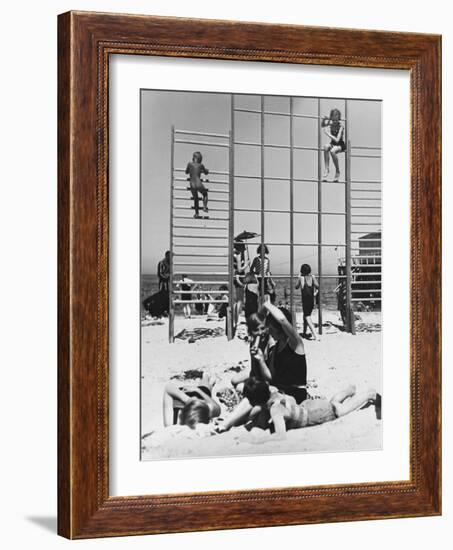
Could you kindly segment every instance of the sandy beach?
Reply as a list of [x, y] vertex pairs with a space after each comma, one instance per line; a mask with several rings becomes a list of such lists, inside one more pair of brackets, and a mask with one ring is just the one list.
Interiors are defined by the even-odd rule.
[[[190, 319], [177, 318], [175, 334], [196, 329], [209, 329], [215, 335], [191, 342], [177, 337], [174, 344], [169, 344], [167, 319], [143, 319], [142, 327], [142, 460], [152, 459], [280, 453], [367, 450], [381, 449], [382, 422], [376, 419], [374, 407], [363, 409], [323, 425], [289, 431], [285, 440], [277, 441], [266, 432], [258, 429], [248, 431], [243, 427], [233, 428], [228, 433], [211, 435], [211, 429], [203, 425], [194, 431], [184, 426], [163, 427], [162, 412], [162, 397], [165, 384], [172, 378], [185, 384], [198, 384], [202, 372], [214, 374], [228, 386], [229, 381], [236, 372], [249, 368], [249, 354], [245, 326], [241, 325], [235, 338], [229, 342], [223, 334], [224, 321], [208, 321], [201, 316]], [[325, 311], [323, 322], [323, 335], [320, 342], [305, 340], [308, 370], [309, 395], [329, 398], [336, 392], [351, 384], [355, 385], [358, 391], [371, 387], [382, 392], [380, 312], [360, 312], [356, 325], [358, 330], [355, 336], [341, 330], [338, 313]], [[224, 418], [229, 412], [224, 405], [221, 410]]]

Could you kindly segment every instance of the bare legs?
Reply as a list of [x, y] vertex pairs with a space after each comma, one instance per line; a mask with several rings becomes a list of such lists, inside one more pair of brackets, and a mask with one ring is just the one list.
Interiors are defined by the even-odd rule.
[[305, 316], [304, 314], [303, 321], [304, 324], [303, 329], [303, 334], [305, 335], [307, 331], [307, 325], [310, 330], [313, 336], [314, 341], [315, 340], [319, 340], [315, 331], [315, 329], [312, 321], [311, 316]]
[[356, 390], [355, 386], [351, 385], [344, 390], [334, 395], [330, 400], [335, 409], [337, 417], [341, 417], [362, 407], [368, 403], [371, 402], [377, 406], [379, 400], [379, 409], [380, 407], [380, 398], [378, 401], [378, 395], [374, 389], [370, 389], [356, 394]]
[[323, 146], [324, 157], [325, 171], [324, 170], [323, 180], [326, 181], [330, 171], [330, 155], [332, 159], [334, 165], [335, 169], [334, 183], [338, 181], [340, 177], [340, 170], [339, 166], [338, 153], [342, 151], [341, 147], [337, 145], [333, 146], [330, 144]]
[[204, 212], [208, 212], [208, 190], [204, 188], [205, 189], [196, 190], [198, 189], [191, 188], [192, 197], [194, 202], [194, 208], [195, 212], [194, 217], [199, 217], [199, 199], [198, 192], [200, 192], [202, 196], [203, 206], [203, 210]]

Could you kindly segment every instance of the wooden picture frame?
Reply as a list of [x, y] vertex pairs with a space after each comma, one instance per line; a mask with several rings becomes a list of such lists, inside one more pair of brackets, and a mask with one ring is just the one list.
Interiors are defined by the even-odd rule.
[[[58, 199], [59, 308], [58, 381], [58, 533], [69, 538], [80, 538], [299, 524], [436, 515], [441, 513], [441, 85], [441, 38], [435, 35], [339, 29], [80, 12], [70, 12], [59, 16], [58, 39], [59, 54]], [[109, 352], [108, 267], [109, 263], [108, 116], [109, 58], [111, 54], [184, 57], [394, 69], [410, 70], [411, 120], [411, 143], [410, 406], [410, 480], [361, 484], [128, 497], [109, 497]]]

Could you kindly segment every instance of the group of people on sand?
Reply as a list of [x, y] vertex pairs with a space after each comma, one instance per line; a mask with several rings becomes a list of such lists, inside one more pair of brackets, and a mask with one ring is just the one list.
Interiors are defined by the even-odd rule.
[[331, 399], [310, 399], [307, 392], [307, 364], [303, 340], [293, 325], [290, 312], [284, 308], [279, 308], [267, 300], [259, 311], [248, 318], [251, 363], [250, 372], [239, 373], [231, 379], [231, 384], [242, 392], [243, 398], [229, 415], [224, 419], [219, 419], [221, 408], [216, 396], [216, 385], [207, 381], [197, 387], [186, 388], [177, 386], [173, 381], [167, 384], [164, 391], [163, 410], [164, 426], [170, 426], [175, 422], [174, 405], [177, 400], [181, 405], [177, 422], [193, 429], [199, 424], [208, 424], [215, 421], [215, 430], [218, 434], [236, 426], [245, 425], [249, 428], [255, 427], [267, 430], [276, 437], [284, 438], [287, 430], [312, 426], [335, 420], [351, 412], [370, 405], [374, 405], [377, 418], [381, 418], [381, 396], [373, 388], [357, 394], [355, 386], [349, 386], [335, 394]]

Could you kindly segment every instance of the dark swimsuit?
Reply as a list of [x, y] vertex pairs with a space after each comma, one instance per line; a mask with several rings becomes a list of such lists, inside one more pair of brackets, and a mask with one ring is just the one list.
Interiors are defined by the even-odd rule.
[[274, 374], [272, 384], [285, 393], [293, 396], [298, 404], [305, 400], [307, 397], [306, 383], [307, 385], [307, 367], [305, 354], [301, 355], [294, 352], [290, 347], [288, 343], [278, 353], [276, 346], [272, 347]]
[[310, 316], [313, 310], [314, 306], [314, 294], [315, 288], [313, 278], [312, 279], [312, 284], [308, 285], [306, 280], [304, 277], [304, 285], [301, 292], [302, 298], [302, 304], [303, 312], [304, 316]]
[[[191, 301], [192, 299], [192, 297], [191, 293], [183, 293], [181, 296], [181, 300], [187, 301]], [[191, 289], [191, 285], [187, 284], [181, 284], [181, 290], [184, 291], [190, 291]]]
[[[342, 152], [346, 151], [346, 145], [343, 139], [340, 139], [337, 143], [333, 140], [330, 142], [332, 146], [340, 146]], [[331, 123], [330, 128], [330, 133], [335, 137], [337, 137], [339, 132], [340, 132], [341, 125], [336, 126], [334, 127]]]

